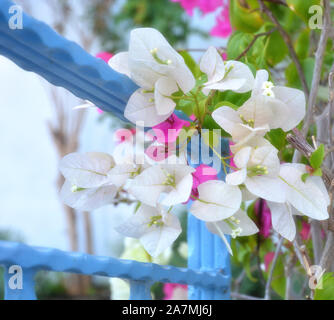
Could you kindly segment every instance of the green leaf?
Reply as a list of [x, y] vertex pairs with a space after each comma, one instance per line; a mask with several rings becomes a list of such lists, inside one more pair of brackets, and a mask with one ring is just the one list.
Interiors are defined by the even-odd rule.
[[295, 43], [295, 50], [297, 55], [300, 60], [306, 59], [308, 57], [310, 42], [310, 29], [306, 29], [302, 31], [299, 36]]
[[196, 78], [200, 77], [202, 73], [198, 65], [192, 57], [187, 51], [181, 51], [180, 54], [183, 58], [186, 64], [193, 74], [195, 78]]
[[286, 137], [287, 133], [285, 133], [282, 129], [278, 128], [279, 129], [273, 129], [266, 134], [268, 135], [266, 135], [268, 139], [271, 143], [275, 147], [279, 150], [282, 150], [285, 146], [287, 144]]
[[308, 24], [308, 21], [310, 17], [309, 10], [310, 7], [314, 5], [319, 5], [320, 1], [318, 0], [286, 0], [287, 3], [291, 11], [293, 12], [302, 19], [304, 20], [304, 22]]
[[315, 290], [314, 299], [315, 300], [334, 300], [334, 272], [329, 272], [331, 273], [325, 273], [321, 279], [319, 284]]
[[[287, 81], [286, 85], [290, 87], [299, 88], [297, 89], [302, 89], [301, 81], [300, 80], [296, 67], [294, 63], [291, 63], [287, 68], [285, 72], [286, 77]], [[302, 68], [306, 79], [307, 84], [310, 89], [312, 81], [315, 59], [313, 58], [308, 58], [306, 59], [301, 61]]]
[[247, 1], [247, 2], [239, 0], [230, 1], [229, 11], [231, 23], [234, 28], [241, 31], [246, 32], [256, 32], [263, 24], [263, 20], [260, 13], [257, 1], [251, 0]]
[[323, 144], [321, 144], [311, 155], [309, 160], [312, 167], [312, 168], [317, 169], [321, 167], [325, 154], [325, 149]]
[[[273, 276], [271, 286], [274, 291], [283, 298], [285, 295], [285, 291], [286, 281], [284, 269], [284, 255], [280, 254], [277, 259], [277, 260], [273, 274]], [[267, 280], [269, 272], [266, 272], [265, 275], [266, 280]], [[272, 262], [271, 262], [268, 270], [271, 270], [272, 264]]]
[[320, 168], [316, 169], [312, 174], [314, 176], [322, 176], [322, 169]]
[[237, 58], [245, 49], [250, 43], [253, 39], [253, 35], [248, 33], [240, 32], [242, 31], [238, 31], [234, 33], [233, 33], [231, 37], [229, 39], [227, 46], [227, 53], [228, 59], [232, 60]]
[[310, 175], [309, 173], [304, 173], [303, 175], [302, 173], [301, 180], [305, 183], [307, 179]]
[[265, 57], [267, 62], [270, 66], [274, 66], [280, 62], [285, 58], [288, 53], [288, 49], [286, 44], [282, 37], [278, 31], [275, 31], [269, 36], [267, 41], [266, 42], [265, 53]]

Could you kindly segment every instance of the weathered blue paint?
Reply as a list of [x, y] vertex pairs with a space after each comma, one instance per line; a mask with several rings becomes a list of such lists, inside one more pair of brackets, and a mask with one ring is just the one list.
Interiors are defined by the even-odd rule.
[[[214, 288], [225, 290], [229, 285], [229, 276], [211, 271], [194, 270], [190, 268], [180, 268], [169, 266], [161, 266], [156, 264], [125, 260], [108, 257], [95, 256], [76, 252], [67, 252], [56, 249], [45, 248], [41, 247], [34, 247], [14, 242], [0, 241], [0, 264], [6, 267], [5, 271], [7, 284], [11, 275], [6, 271], [11, 265], [19, 265], [23, 270], [23, 289], [12, 290], [6, 284], [6, 298], [21, 297], [26, 297], [33, 298], [32, 292], [33, 288], [33, 273], [42, 270], [50, 270], [58, 272], [64, 272], [120, 278], [131, 280], [131, 298], [149, 298], [148, 289], [153, 282], [168, 282], [186, 284], [210, 289]], [[141, 287], [144, 293], [139, 293]], [[23, 291], [28, 291], [28, 293], [23, 293]]]
[[[152, 283], [159, 281], [189, 284], [189, 299], [228, 299], [230, 278], [229, 259], [226, 249], [218, 237], [208, 232], [204, 223], [189, 214], [188, 229], [189, 256], [188, 269], [183, 269], [104, 257], [95, 257], [80, 253], [72, 253], [46, 248], [35, 248], [16, 243], [0, 242], [0, 264], [5, 265], [5, 299], [35, 299], [33, 275], [39, 270], [51, 270], [61, 272], [81, 273], [88, 275], [104, 275], [110, 277], [118, 277], [131, 280], [131, 299], [150, 299], [149, 289]], [[8, 23], [11, 16], [9, 9], [14, 3], [8, 0], [0, 0], [0, 53], [13, 61], [23, 69], [37, 73], [54, 85], [61, 86], [83, 99], [87, 99], [102, 109], [113, 113], [121, 119], [125, 120], [123, 114], [126, 103], [137, 87], [129, 78], [114, 71], [106, 65], [103, 61], [92, 56], [75, 43], [62, 37], [45, 24], [25, 14], [23, 16], [23, 29], [10, 30]], [[23, 290], [12, 289], [7, 285], [11, 276], [8, 272], [8, 268], [15, 263], [23, 267]], [[224, 151], [229, 150], [225, 145]], [[182, 114], [177, 115], [184, 118]]]
[[[188, 267], [198, 270], [215, 270], [215, 272], [230, 275], [230, 264], [229, 255], [225, 246], [221, 239], [216, 235], [210, 233], [206, 227], [205, 222], [201, 221], [196, 218], [189, 212], [188, 217]], [[204, 288], [191, 286], [189, 287], [188, 296], [190, 300], [226, 300], [230, 299], [230, 287], [228, 286], [224, 288]], [[197, 167], [197, 161], [201, 162], [201, 145], [202, 141], [201, 139], [196, 147], [199, 152], [199, 156], [195, 163], [193, 164], [190, 157], [188, 159], [189, 163], [195, 167]], [[221, 147], [223, 155], [228, 150], [227, 140], [221, 138]], [[222, 169], [219, 175], [220, 179], [224, 177], [224, 172]], [[188, 149], [190, 149], [191, 145], [188, 145]], [[191, 202], [187, 205], [191, 207]]]
[[8, 22], [11, 16], [9, 9], [14, 3], [8, 0], [0, 0], [0, 53], [13, 61], [23, 69], [37, 73], [54, 85], [64, 87], [80, 98], [89, 100], [102, 109], [113, 113], [120, 118], [125, 120], [123, 114], [124, 108], [130, 96], [137, 88], [137, 87], [129, 78], [114, 71], [102, 60], [94, 57], [88, 53], [75, 43], [64, 38], [47, 25], [23, 13], [23, 29], [10, 30]]

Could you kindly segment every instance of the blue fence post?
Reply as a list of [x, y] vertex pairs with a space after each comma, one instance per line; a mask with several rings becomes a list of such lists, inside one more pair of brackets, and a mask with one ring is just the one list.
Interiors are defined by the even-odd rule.
[[143, 281], [131, 280], [130, 283], [130, 300], [150, 300], [152, 299], [151, 292], [151, 282], [147, 281]]
[[4, 286], [5, 292], [4, 296], [5, 300], [36, 300], [35, 287], [35, 283], [34, 278], [36, 274], [36, 270], [33, 268], [23, 268], [18, 265], [4, 265]]
[[[187, 239], [188, 237], [188, 268], [205, 271], [220, 272], [229, 277], [230, 277], [230, 258], [226, 247], [222, 240], [217, 236], [208, 231], [204, 222], [194, 217], [189, 211], [188, 216]], [[193, 286], [189, 286], [188, 293], [188, 298], [192, 300], [230, 300], [230, 285], [223, 288], [205, 288]], [[223, 139], [221, 141], [221, 151], [227, 154], [229, 149], [227, 141]], [[201, 162], [201, 140], [199, 143], [199, 162]], [[223, 178], [224, 174], [222, 170], [218, 177]], [[198, 165], [194, 164], [195, 168]]]

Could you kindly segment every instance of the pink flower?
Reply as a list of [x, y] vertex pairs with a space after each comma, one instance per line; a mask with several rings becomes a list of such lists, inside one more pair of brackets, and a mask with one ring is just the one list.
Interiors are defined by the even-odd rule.
[[210, 180], [218, 180], [217, 173], [217, 171], [213, 168], [207, 165], [203, 164], [202, 164], [196, 168], [195, 172], [192, 173], [193, 177], [193, 184], [192, 188], [191, 197], [199, 198], [198, 197], [198, 186], [203, 183]]
[[213, 28], [209, 34], [213, 36], [227, 38], [232, 33], [232, 29], [229, 17], [229, 6], [228, 4], [223, 6], [223, 8], [219, 14], [216, 18], [216, 24]]
[[213, 12], [219, 7], [222, 5], [222, 0], [199, 0], [198, 3], [198, 5], [200, 9], [204, 14], [208, 13]]
[[255, 212], [258, 217], [259, 225], [259, 233], [265, 238], [269, 237], [270, 235], [270, 231], [272, 227], [271, 217], [271, 213], [269, 208], [267, 205], [266, 201], [262, 199], [260, 199], [256, 201], [254, 209], [255, 209]]
[[265, 271], [267, 272], [269, 271], [269, 267], [274, 257], [275, 253], [273, 252], [268, 252], [264, 257]]
[[136, 128], [135, 130], [134, 128], [128, 129], [123, 128], [121, 129], [116, 130], [115, 135], [116, 136], [114, 136], [117, 143], [118, 144], [125, 142], [131, 142], [136, 132]]
[[188, 15], [192, 16], [194, 8], [198, 6], [199, 0], [170, 0], [173, 2], [179, 2]]
[[233, 142], [229, 141], [229, 149], [230, 147], [229, 155], [231, 158], [229, 160], [230, 167], [231, 166], [234, 168], [236, 168], [236, 166], [234, 162], [233, 152], [232, 154], [231, 150], [231, 146], [235, 145], [234, 144]]
[[100, 52], [96, 54], [96, 57], [101, 59], [105, 61], [107, 64], [108, 62], [113, 55], [112, 53], [106, 52]]
[[164, 296], [163, 300], [187, 300], [187, 285], [170, 283], [166, 283], [163, 287]]
[[170, 143], [175, 142], [179, 134], [183, 127], [187, 127], [191, 124], [187, 121], [183, 120], [179, 118], [174, 114], [173, 113], [170, 117], [163, 122], [157, 125], [152, 128], [156, 136], [156, 140], [160, 143]]
[[311, 225], [308, 223], [304, 221], [302, 221], [302, 230], [300, 231], [300, 235], [302, 239], [302, 240], [307, 241], [310, 237], [310, 233]]

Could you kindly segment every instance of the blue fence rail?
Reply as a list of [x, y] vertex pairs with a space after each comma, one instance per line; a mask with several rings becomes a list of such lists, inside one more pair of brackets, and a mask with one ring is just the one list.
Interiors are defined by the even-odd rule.
[[[14, 243], [0, 242], [0, 263], [9, 268], [11, 264], [23, 264], [25, 287], [19, 292], [14, 292], [7, 286], [10, 275], [7, 269], [5, 273], [6, 285], [6, 299], [16, 299], [32, 298], [33, 277], [37, 270], [47, 270], [76, 272], [87, 274], [92, 274], [99, 271], [104, 272], [106, 276], [121, 276], [131, 280], [131, 298], [147, 298], [151, 281], [183, 283], [189, 284], [189, 299], [229, 299], [229, 286], [230, 270], [229, 257], [225, 247], [221, 240], [206, 229], [205, 224], [189, 214], [188, 219], [188, 269], [182, 269], [145, 264], [132, 261], [125, 261], [104, 257], [94, 257], [79, 253], [69, 253], [50, 249], [34, 248]], [[0, 54], [5, 56], [24, 69], [38, 74], [54, 85], [63, 87], [82, 99], [87, 99], [103, 110], [114, 114], [121, 119], [125, 120], [123, 114], [128, 99], [137, 87], [129, 78], [114, 71], [101, 60], [92, 56], [75, 43], [62, 37], [46, 24], [35, 19], [23, 13], [22, 20], [22, 29], [11, 29], [8, 24], [13, 14], [11, 8], [16, 4], [8, 0], [0, 0]]]
[[[2, 241], [0, 241], [0, 262], [5, 268], [5, 299], [35, 299], [34, 281], [34, 277], [37, 272], [41, 270], [47, 270], [59, 272], [63, 272], [121, 278], [130, 280], [130, 300], [151, 299], [150, 288], [155, 282], [168, 282], [186, 284], [213, 293], [217, 290], [223, 292], [228, 290], [229, 282], [229, 277], [222, 272], [194, 270], [190, 268], [178, 268], [170, 266], [165, 266], [149, 263], [143, 263], [134, 261], [118, 259], [110, 257], [101, 257], [81, 253], [67, 252], [55, 249], [28, 246], [24, 244]], [[10, 266], [19, 266], [22, 270], [22, 275], [23, 283], [22, 288], [11, 288], [11, 283], [10, 278], [18, 274], [9, 273]]]

